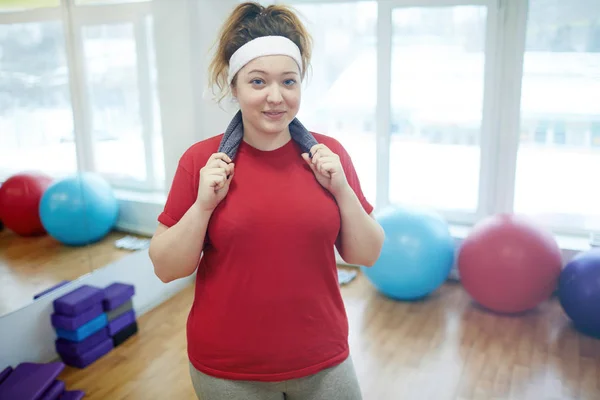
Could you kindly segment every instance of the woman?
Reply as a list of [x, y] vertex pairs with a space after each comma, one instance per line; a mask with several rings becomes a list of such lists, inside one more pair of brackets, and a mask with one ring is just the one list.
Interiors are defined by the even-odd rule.
[[360, 399], [361, 395], [349, 352], [347, 317], [338, 284], [334, 245], [347, 262], [371, 266], [379, 256], [384, 236], [382, 229], [371, 215], [373, 208], [363, 194], [351, 158], [339, 142], [322, 134], [310, 134], [296, 118], [301, 100], [301, 83], [310, 61], [310, 37], [296, 15], [288, 8], [281, 6], [264, 7], [256, 3], [245, 3], [236, 7], [222, 29], [218, 49], [211, 65], [212, 82], [222, 90], [221, 99], [230, 92], [241, 108], [225, 133], [194, 144], [181, 157], [165, 207], [158, 219], [160, 223], [151, 243], [150, 254], [157, 275], [164, 283], [187, 276], [197, 270], [195, 297], [187, 323], [188, 351], [192, 381], [198, 397], [204, 400], [315, 399]]

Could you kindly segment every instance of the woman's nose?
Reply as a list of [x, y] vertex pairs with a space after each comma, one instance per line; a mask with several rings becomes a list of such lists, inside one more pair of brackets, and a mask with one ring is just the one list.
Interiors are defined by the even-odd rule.
[[275, 84], [270, 86], [268, 90], [267, 101], [269, 102], [278, 103], [282, 101], [282, 95], [279, 86]]

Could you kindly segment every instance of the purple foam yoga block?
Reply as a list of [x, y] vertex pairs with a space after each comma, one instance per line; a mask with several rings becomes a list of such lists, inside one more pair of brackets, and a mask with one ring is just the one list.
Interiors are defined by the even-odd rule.
[[58, 400], [60, 396], [64, 393], [65, 389], [65, 384], [64, 382], [59, 380], [55, 380], [50, 387], [39, 399], [40, 400]]
[[113, 336], [120, 331], [129, 325], [135, 322], [135, 313], [133, 310], [125, 313], [120, 316], [112, 321], [108, 325], [108, 331], [110, 336]]
[[85, 392], [77, 390], [75, 391], [65, 391], [63, 395], [60, 398], [60, 400], [80, 400], [84, 398], [85, 394]]
[[51, 323], [53, 327], [61, 329], [70, 330], [75, 330], [90, 321], [97, 317], [104, 312], [101, 302], [85, 310], [80, 314], [76, 316], [70, 316], [53, 313], [51, 316]]
[[38, 400], [51, 386], [58, 376], [63, 370], [65, 366], [62, 362], [53, 362], [44, 364], [38, 363], [22, 363], [17, 366], [0, 387], [0, 399]]
[[135, 289], [133, 285], [121, 283], [116, 282], [112, 284], [104, 289], [104, 296], [103, 305], [105, 311], [110, 311], [118, 307], [129, 300], [135, 293]]
[[114, 347], [112, 339], [108, 339], [103, 342], [97, 346], [93, 348], [87, 352], [79, 356], [73, 356], [60, 354], [61, 358], [65, 364], [82, 369], [86, 367], [99, 359], [111, 351]]
[[55, 312], [59, 314], [70, 316], [75, 316], [81, 313], [85, 310], [99, 303], [101, 303], [104, 298], [104, 292], [102, 289], [88, 285], [82, 285], [82, 286], [72, 291], [57, 299], [55, 299], [53, 303]]
[[75, 342], [62, 338], [58, 338], [55, 342], [56, 353], [73, 356], [79, 356], [94, 348], [110, 337], [107, 328], [105, 327], [80, 342]]
[[9, 367], [7, 367], [1, 372], [0, 373], [0, 384], [5, 381], [8, 377], [13, 371], [13, 369], [10, 365]]

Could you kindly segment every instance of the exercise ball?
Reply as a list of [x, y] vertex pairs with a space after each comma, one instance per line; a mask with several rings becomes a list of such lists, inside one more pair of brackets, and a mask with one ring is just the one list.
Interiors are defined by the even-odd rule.
[[93, 243], [105, 237], [112, 229], [116, 223], [119, 212], [118, 202], [110, 185], [101, 176], [91, 173], [83, 173], [76, 176], [62, 179], [52, 184], [46, 191], [40, 202], [40, 215], [43, 224], [48, 233], [57, 240], [66, 245], [77, 246]]
[[448, 225], [441, 216], [432, 211], [415, 207], [392, 206], [375, 215], [385, 232], [385, 238], [379, 259], [370, 267], [361, 267], [362, 272], [378, 291], [391, 298], [398, 300], [414, 300], [422, 298], [432, 293], [446, 281], [454, 263], [455, 247], [454, 241], [450, 234]]
[[526, 217], [510, 214], [499, 214], [487, 218], [476, 224], [470, 233], [460, 246], [457, 261], [459, 274], [462, 285], [474, 300], [484, 307], [495, 312], [511, 314], [530, 310], [551, 297], [557, 286], [562, 266], [561, 252], [552, 234]]
[[24, 172], [9, 177], [0, 187], [0, 219], [6, 228], [23, 237], [43, 235], [46, 233], [40, 218], [38, 210], [42, 196], [45, 191], [52, 182], [52, 178], [42, 173], [34, 172]]
[[582, 332], [591, 336], [600, 337], [600, 248], [590, 250], [580, 253], [567, 263], [560, 276], [558, 290], [559, 299], [561, 306], [568, 317], [572, 320], [575, 327]]

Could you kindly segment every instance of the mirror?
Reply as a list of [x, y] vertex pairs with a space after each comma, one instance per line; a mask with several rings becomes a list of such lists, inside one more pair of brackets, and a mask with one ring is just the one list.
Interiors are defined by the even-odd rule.
[[[148, 238], [122, 231], [121, 224], [123, 217], [129, 222], [134, 221], [142, 211], [123, 206], [123, 197], [117, 194], [122, 189], [136, 194], [161, 192], [164, 179], [164, 162], [160, 159], [162, 139], [158, 133], [160, 122], [156, 98], [156, 74], [153, 62], [152, 30], [148, 7], [141, 5], [138, 14], [105, 21], [101, 18], [89, 24], [64, 18], [57, 7], [55, 19], [9, 19], [10, 9], [0, 23], [0, 218], [3, 222], [0, 232], [0, 317], [29, 305], [39, 296], [60, 285], [68, 284], [147, 245]], [[67, 38], [65, 23], [72, 25], [68, 31], [82, 41], [83, 46], [75, 46], [74, 37]], [[128, 237], [145, 240], [132, 242]]]
[[126, 255], [132, 250], [142, 247], [147, 243], [126, 239], [130, 235], [117, 229], [119, 213], [119, 203], [107, 182], [95, 174], [75, 174], [64, 177], [55, 177], [37, 172], [19, 172], [11, 175], [0, 185], [0, 215], [4, 223], [0, 235], [0, 316], [22, 308], [52, 290], [67, 284]]

